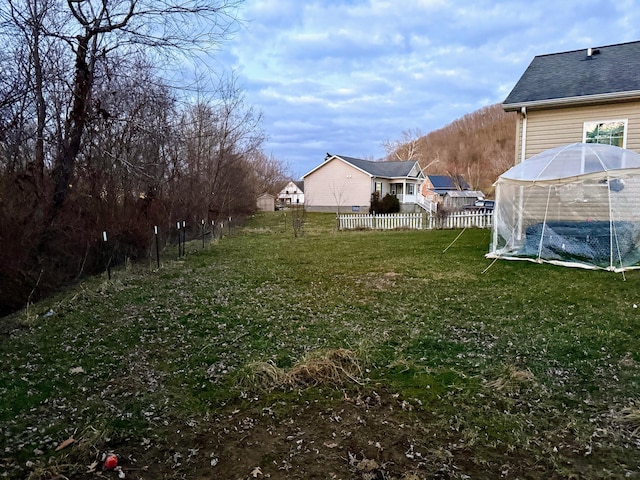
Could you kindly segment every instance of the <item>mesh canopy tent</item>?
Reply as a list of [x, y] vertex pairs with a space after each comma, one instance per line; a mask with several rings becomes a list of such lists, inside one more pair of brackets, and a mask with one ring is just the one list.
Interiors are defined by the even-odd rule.
[[537, 261], [577, 267], [621, 271], [640, 267], [640, 154], [610, 145], [578, 143], [547, 150], [515, 166], [500, 176], [496, 183], [496, 199], [490, 251], [486, 257]]

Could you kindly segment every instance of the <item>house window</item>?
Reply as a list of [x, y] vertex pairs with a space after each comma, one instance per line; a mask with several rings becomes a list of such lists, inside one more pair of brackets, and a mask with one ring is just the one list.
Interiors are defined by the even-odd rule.
[[390, 193], [393, 195], [401, 195], [403, 192], [403, 184], [401, 183], [391, 183], [390, 186]]
[[627, 120], [610, 120], [608, 121], [585, 122], [583, 139], [584, 143], [595, 143], [612, 145], [624, 148], [626, 147]]
[[415, 193], [415, 189], [414, 191], [415, 185], [413, 184], [407, 184], [407, 195], [414, 195]]
[[375, 182], [375, 191], [379, 193], [380, 194], [382, 194], [382, 182]]

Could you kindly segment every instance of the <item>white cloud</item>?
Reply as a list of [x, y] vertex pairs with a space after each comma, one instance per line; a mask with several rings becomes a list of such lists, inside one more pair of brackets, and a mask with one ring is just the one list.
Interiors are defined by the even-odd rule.
[[235, 69], [246, 89], [246, 100], [262, 110], [265, 120], [264, 126], [270, 138], [264, 149], [290, 164], [298, 174], [305, 173], [322, 161], [326, 152], [365, 157], [381, 157], [384, 153], [381, 145], [384, 140], [399, 138], [402, 131], [415, 128], [427, 133], [479, 108], [503, 100], [535, 55], [640, 39], [640, 15], [632, 2], [603, 3], [595, 0], [538, 0], [524, 4], [519, 0], [483, 0], [472, 3], [465, 0], [410, 0], [403, 2], [376, 0], [311, 1], [287, 0], [246, 0], [240, 14], [248, 22], [220, 56], [220, 62]]

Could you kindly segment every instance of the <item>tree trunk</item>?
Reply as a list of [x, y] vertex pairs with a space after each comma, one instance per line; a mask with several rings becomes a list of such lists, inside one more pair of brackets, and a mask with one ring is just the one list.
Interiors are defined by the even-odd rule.
[[91, 65], [87, 62], [91, 37], [89, 33], [82, 37], [78, 37], [79, 42], [76, 53], [75, 68], [75, 76], [72, 107], [66, 127], [65, 137], [61, 148], [57, 155], [53, 172], [55, 187], [53, 201], [54, 211], [60, 209], [64, 203], [71, 187], [70, 183], [73, 175], [76, 159], [80, 151], [82, 135], [88, 118], [88, 105], [91, 92], [93, 71]]

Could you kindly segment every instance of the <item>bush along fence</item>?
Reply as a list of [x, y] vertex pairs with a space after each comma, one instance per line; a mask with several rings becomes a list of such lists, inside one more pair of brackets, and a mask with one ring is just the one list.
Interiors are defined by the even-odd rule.
[[470, 211], [427, 213], [362, 214], [337, 214], [338, 229], [343, 230], [353, 230], [366, 229], [381, 230], [404, 229], [443, 229], [474, 228], [492, 228], [493, 211]]

